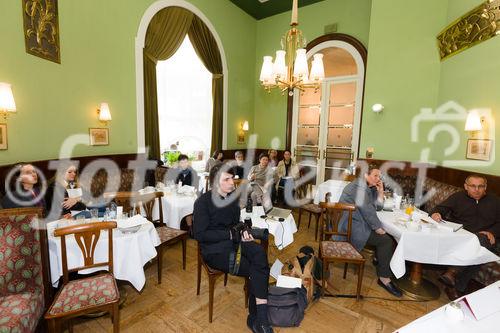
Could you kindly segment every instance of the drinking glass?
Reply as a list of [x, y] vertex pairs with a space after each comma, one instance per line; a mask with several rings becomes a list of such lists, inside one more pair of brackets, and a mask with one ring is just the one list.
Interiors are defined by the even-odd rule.
[[98, 219], [98, 210], [97, 208], [93, 208], [90, 210], [91, 218], [94, 221]]

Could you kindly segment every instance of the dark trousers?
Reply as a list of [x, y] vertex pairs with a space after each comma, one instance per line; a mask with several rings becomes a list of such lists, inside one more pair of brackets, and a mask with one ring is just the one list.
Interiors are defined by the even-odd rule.
[[[267, 299], [268, 294], [269, 266], [266, 254], [262, 246], [254, 242], [241, 242], [241, 257], [240, 266], [237, 274], [236, 275], [244, 277], [249, 277], [249, 288], [250, 300], [249, 309], [251, 313], [255, 304], [255, 297], [263, 299]], [[229, 272], [229, 257], [230, 253], [225, 253], [215, 254], [204, 257], [205, 262], [211, 267], [225, 272]]]
[[390, 261], [392, 257], [393, 253], [393, 241], [391, 237], [387, 234], [381, 235], [372, 230], [366, 244], [376, 247], [376, 254], [378, 261], [378, 265], [376, 266], [377, 276], [379, 277], [390, 278], [392, 274], [390, 267]]
[[[455, 285], [455, 289], [460, 292], [464, 293], [470, 281], [474, 276], [480, 269], [481, 265], [474, 265], [470, 266], [455, 266], [456, 272], [457, 270]], [[491, 251], [493, 251], [495, 246], [490, 244], [487, 236], [483, 234], [477, 233], [477, 236], [481, 245]]]

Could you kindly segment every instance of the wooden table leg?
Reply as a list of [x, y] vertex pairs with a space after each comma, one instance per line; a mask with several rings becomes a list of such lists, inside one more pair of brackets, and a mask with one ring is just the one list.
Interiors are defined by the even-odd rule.
[[393, 282], [400, 288], [402, 292], [411, 298], [418, 300], [423, 301], [433, 300], [439, 298], [440, 294], [440, 290], [436, 285], [429, 281], [423, 278], [422, 273], [422, 264], [420, 263], [412, 262], [411, 265], [410, 273], [399, 279]]

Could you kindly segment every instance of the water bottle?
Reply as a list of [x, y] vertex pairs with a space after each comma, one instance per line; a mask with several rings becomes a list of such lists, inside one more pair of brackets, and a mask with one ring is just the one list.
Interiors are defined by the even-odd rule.
[[117, 218], [117, 206], [115, 202], [113, 200], [109, 205], [109, 219], [111, 219], [112, 220]]
[[253, 201], [250, 194], [249, 194], [247, 198], [246, 208], [245, 209], [246, 213], [252, 214], [253, 210]]
[[110, 208], [106, 208], [104, 215], [104, 220], [102, 221], [109, 221], [110, 219]]

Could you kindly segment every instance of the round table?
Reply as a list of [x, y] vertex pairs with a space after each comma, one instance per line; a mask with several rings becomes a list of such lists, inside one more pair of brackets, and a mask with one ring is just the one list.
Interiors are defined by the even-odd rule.
[[[162, 200], [162, 204], [163, 222], [168, 226], [176, 229], [180, 229], [180, 225], [181, 221], [184, 217], [193, 213], [194, 203], [197, 198], [197, 194], [180, 194], [173, 192], [164, 191], [164, 196], [160, 199]], [[153, 208], [153, 220], [159, 220], [159, 210], [157, 201]], [[141, 206], [141, 214], [144, 215], [144, 212]]]
[[[146, 221], [136, 233], [123, 233], [118, 229], [113, 229], [113, 259], [114, 277], [119, 280], [129, 281], [136, 290], [140, 291], [144, 286], [146, 280], [143, 267], [149, 261], [157, 256], [156, 247], [161, 243], [153, 223]], [[61, 244], [60, 237], [54, 237], [54, 229], [71, 224], [83, 223], [78, 220], [57, 220], [47, 224], [50, 265], [51, 281], [54, 287], [58, 286], [59, 280], [62, 275]], [[69, 269], [83, 265], [83, 257], [80, 249], [73, 236], [68, 236], [66, 240], [68, 267]], [[103, 231], [95, 248], [95, 261], [98, 262], [106, 261], [108, 256], [108, 242], [107, 231]], [[80, 274], [88, 274], [102, 269], [102, 267], [87, 270], [79, 271]]]
[[[281, 250], [292, 243], [294, 239], [293, 235], [297, 230], [296, 224], [292, 214], [291, 214], [282, 222], [278, 221], [268, 218], [261, 218], [264, 214], [264, 210], [262, 206], [254, 206], [252, 213], [252, 227], [263, 228], [268, 229], [269, 233], [273, 235], [276, 247]], [[247, 214], [245, 210], [246, 209], [242, 209], [240, 215], [241, 220], [243, 220]]]
[[341, 180], [333, 180], [331, 179], [317, 186], [317, 189], [313, 200], [314, 204], [318, 204], [325, 200], [325, 195], [329, 192], [331, 193], [330, 202], [338, 202], [344, 188], [350, 182]]
[[[406, 217], [403, 211], [381, 211], [376, 213], [382, 222], [384, 230], [397, 240], [398, 244], [391, 259], [390, 267], [398, 281], [394, 281], [403, 292], [414, 299], [423, 300], [437, 299], [440, 293], [439, 288], [431, 282], [422, 277], [422, 264], [430, 264], [464, 266], [480, 264], [499, 260], [500, 258], [485, 248], [480, 246], [477, 236], [463, 229], [456, 232], [446, 231], [431, 224], [422, 223], [424, 229], [420, 231], [409, 231], [406, 227], [406, 222], [400, 222]], [[405, 261], [412, 262], [410, 274], [406, 275]], [[424, 211], [419, 214], [425, 216]]]

